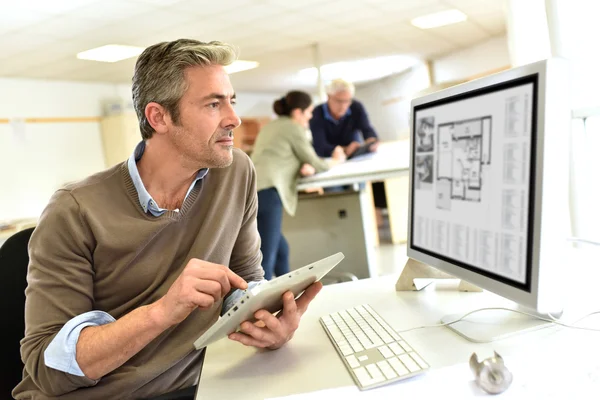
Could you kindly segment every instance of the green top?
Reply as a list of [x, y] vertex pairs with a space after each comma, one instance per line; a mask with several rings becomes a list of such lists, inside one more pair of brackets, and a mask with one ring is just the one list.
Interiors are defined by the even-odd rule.
[[293, 217], [297, 206], [297, 181], [301, 166], [305, 163], [312, 165], [318, 173], [329, 169], [328, 163], [324, 160], [319, 158], [312, 146], [306, 133], [302, 126], [288, 117], [282, 116], [270, 122], [262, 128], [257, 137], [251, 158], [255, 166], [257, 177], [257, 190], [274, 187], [278, 192], [286, 212]]

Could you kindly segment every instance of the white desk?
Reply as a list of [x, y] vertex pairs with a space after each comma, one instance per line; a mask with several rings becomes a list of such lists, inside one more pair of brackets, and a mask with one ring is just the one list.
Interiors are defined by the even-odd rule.
[[[423, 292], [396, 292], [394, 287], [397, 276], [390, 276], [325, 286], [310, 306], [292, 340], [281, 349], [274, 351], [259, 351], [225, 339], [208, 347], [198, 391], [198, 399], [260, 399], [355, 385], [318, 321], [321, 315], [367, 302], [398, 330], [438, 323], [443, 315], [470, 311], [481, 307], [506, 304], [504, 300], [487, 292], [479, 293], [464, 293], [440, 288]], [[473, 344], [444, 326], [412, 331], [400, 334], [431, 364], [432, 372], [446, 366], [462, 364], [468, 369], [468, 359], [474, 351], [481, 357], [492, 356], [493, 349], [503, 356], [509, 368], [512, 357], [531, 357], [528, 362], [533, 369], [545, 363], [552, 362], [556, 367], [548, 385], [558, 385], [561, 371], [572, 372], [578, 365], [559, 363], [564, 357], [596, 362], [600, 368], [600, 349], [597, 345], [600, 333], [556, 327], [547, 328], [487, 344]], [[585, 295], [595, 297], [596, 301], [589, 304], [590, 308], [600, 309], [597, 291]], [[590, 317], [589, 323], [600, 328], [600, 318]], [[521, 375], [514, 378], [526, 379]]]
[[352, 159], [344, 163], [336, 165], [328, 171], [308, 177], [300, 179], [297, 189], [302, 190], [314, 187], [327, 187], [344, 185], [372, 181], [380, 181], [408, 174], [410, 150], [409, 145], [409, 141], [392, 141], [388, 142], [381, 142], [376, 152]]
[[[352, 273], [361, 279], [376, 276], [372, 253], [378, 241], [371, 186], [367, 184], [359, 189], [338, 194], [311, 195], [301, 196], [295, 218], [284, 214], [282, 230], [290, 245], [290, 262], [292, 270], [341, 250], [347, 257], [337, 270]], [[321, 188], [378, 181], [385, 181], [389, 216], [393, 240], [397, 244], [406, 240], [408, 197], [409, 141], [397, 141], [381, 143], [377, 152], [363, 156], [335, 166], [326, 172], [301, 179], [298, 186], [299, 191], [310, 188]]]

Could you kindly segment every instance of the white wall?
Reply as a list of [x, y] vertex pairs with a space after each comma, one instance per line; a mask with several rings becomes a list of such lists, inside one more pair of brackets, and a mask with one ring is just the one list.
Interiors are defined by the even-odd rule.
[[[80, 179], [105, 168], [99, 122], [59, 123], [0, 124], [0, 221], [21, 218], [35, 218], [42, 211], [53, 192], [67, 182]], [[0, 78], [0, 119], [52, 117], [100, 117], [103, 112], [103, 101], [121, 99], [126, 103], [131, 100], [130, 85], [66, 82]], [[271, 104], [277, 95], [245, 93], [238, 93], [237, 111], [240, 116], [271, 116]]]
[[[7, 219], [36, 217], [42, 210], [51, 194], [64, 183], [80, 178], [104, 168], [99, 125], [96, 121], [85, 123], [45, 123], [27, 124], [14, 130], [10, 124], [0, 124], [0, 220]], [[65, 117], [87, 117], [100, 116], [102, 107], [101, 102], [103, 98], [114, 98], [117, 94], [116, 85], [104, 84], [53, 82], [18, 79], [0, 79], [0, 118]]]
[[[418, 65], [407, 71], [397, 74], [357, 87], [356, 98], [364, 104], [373, 126], [382, 140], [408, 139], [410, 102], [413, 96], [429, 86], [429, 75], [425, 63]], [[433, 60], [433, 67], [435, 83], [441, 83], [464, 79], [479, 74], [510, 65], [510, 60], [506, 36], [501, 36], [451, 54]]]
[[429, 75], [425, 64], [418, 64], [409, 70], [399, 74], [393, 75], [371, 83], [357, 87], [355, 97], [365, 106], [371, 122], [378, 135], [382, 141], [408, 138], [410, 103], [413, 95], [429, 86]]
[[479, 44], [445, 56], [435, 59], [433, 64], [435, 83], [439, 83], [463, 79], [482, 73], [511, 65], [509, 53], [507, 36], [499, 36]]
[[[236, 92], [237, 102], [235, 107], [237, 114], [241, 117], [263, 117], [273, 115], [272, 105], [275, 99], [281, 96], [282, 94], [270, 93]], [[129, 85], [119, 84], [121, 85], [117, 85], [117, 99], [123, 99], [132, 109], [131, 100], [132, 96], [131, 91], [131, 86]]]

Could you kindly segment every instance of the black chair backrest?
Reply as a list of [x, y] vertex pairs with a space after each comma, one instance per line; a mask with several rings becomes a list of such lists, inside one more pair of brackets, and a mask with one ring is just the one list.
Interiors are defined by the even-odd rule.
[[0, 340], [0, 358], [1, 362], [0, 375], [0, 398], [12, 398], [11, 391], [21, 380], [24, 366], [21, 360], [20, 351], [20, 341], [24, 336], [25, 328], [24, 315], [26, 279], [29, 261], [28, 244], [34, 228], [28, 228], [10, 236], [0, 248], [0, 315], [4, 322], [2, 326], [2, 340]]

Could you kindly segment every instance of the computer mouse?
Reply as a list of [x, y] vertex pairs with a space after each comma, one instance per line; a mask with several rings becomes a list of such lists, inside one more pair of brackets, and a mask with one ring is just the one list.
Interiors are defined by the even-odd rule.
[[470, 367], [475, 376], [476, 383], [486, 392], [492, 394], [498, 394], [504, 392], [511, 385], [513, 377], [512, 374], [505, 365], [502, 357], [496, 352], [494, 352], [494, 356], [479, 362], [477, 356], [474, 352], [469, 360]]

